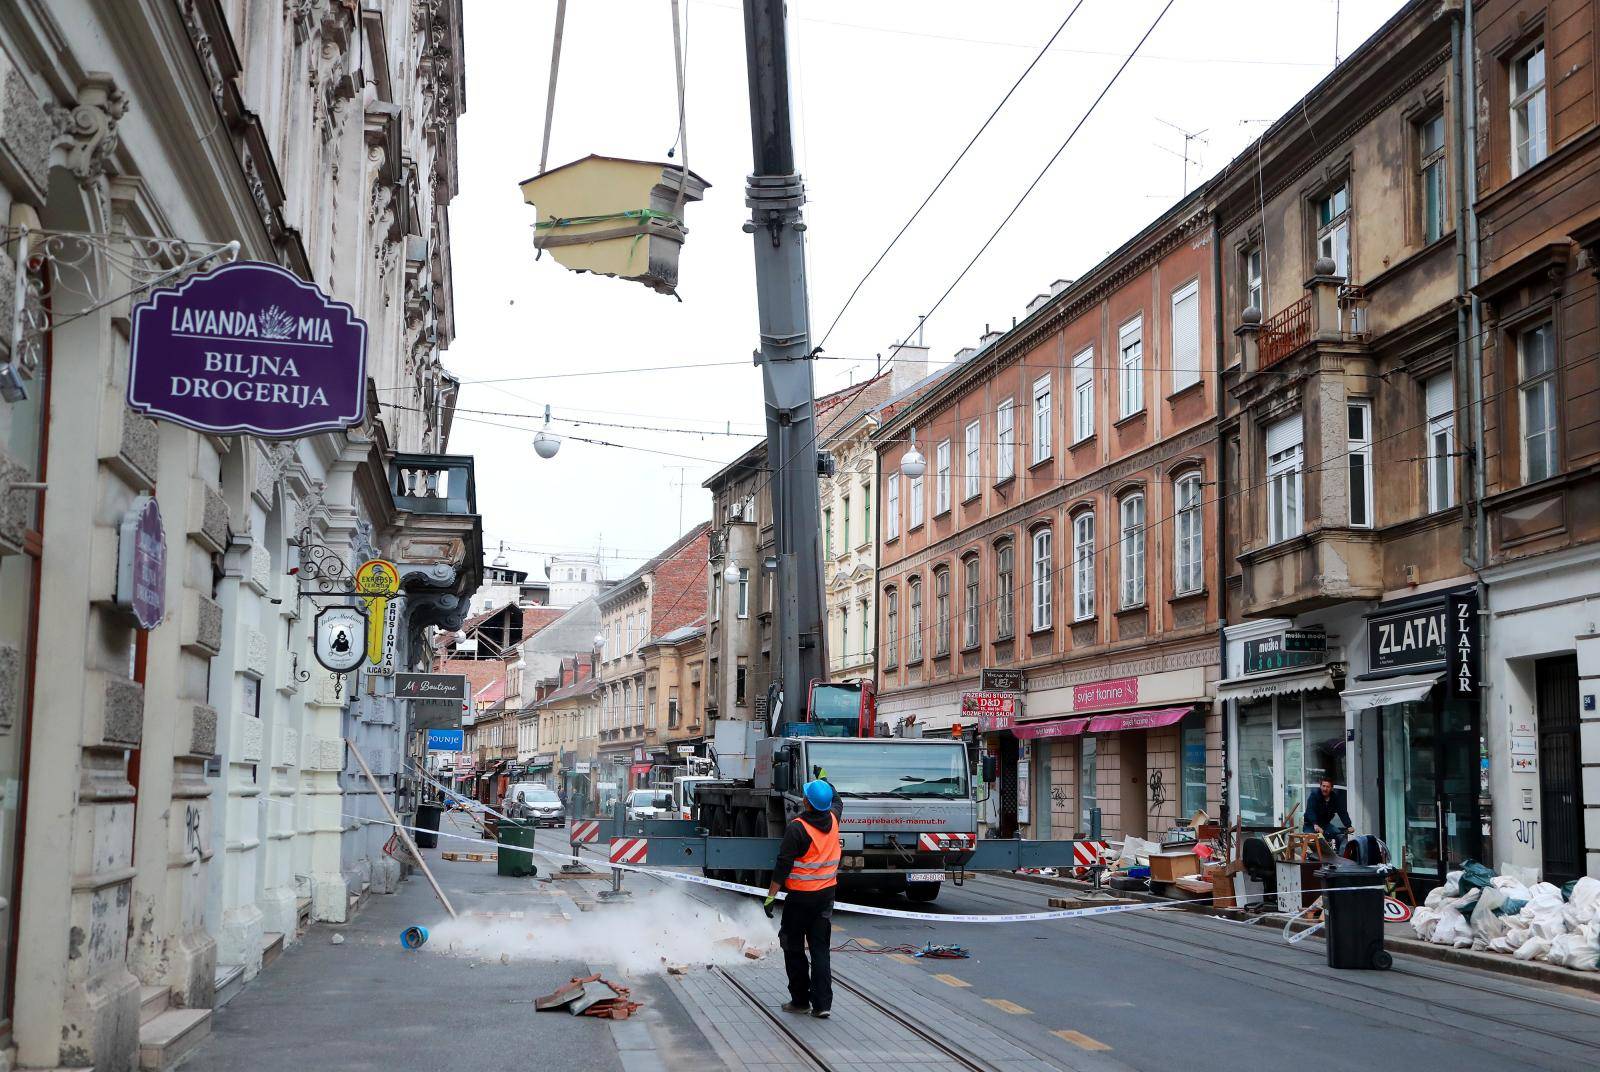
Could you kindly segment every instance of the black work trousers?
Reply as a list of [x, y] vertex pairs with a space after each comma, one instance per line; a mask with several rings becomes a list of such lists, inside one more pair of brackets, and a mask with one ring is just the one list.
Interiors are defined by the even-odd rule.
[[830, 1010], [833, 998], [830, 966], [831, 918], [834, 902], [834, 889], [820, 891], [789, 892], [783, 904], [778, 940], [783, 951], [791, 1002], [800, 1005], [808, 1005], [815, 1011]]

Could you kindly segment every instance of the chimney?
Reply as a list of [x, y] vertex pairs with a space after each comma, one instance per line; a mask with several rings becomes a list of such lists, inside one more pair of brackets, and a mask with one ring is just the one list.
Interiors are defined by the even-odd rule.
[[991, 330], [984, 333], [980, 340], [980, 348], [986, 348], [992, 345], [1002, 337], [1003, 333]]
[[1066, 279], [1058, 279], [1051, 284], [1050, 291], [1050, 295], [1054, 296], [1059, 294], [1068, 288], [1073, 284], [1074, 280]]
[[1048, 292], [1036, 295], [1026, 306], [1026, 312], [1030, 315], [1047, 304], [1050, 299], [1053, 295]]
[[890, 389], [892, 394], [898, 394], [924, 378], [934, 369], [930, 365], [928, 347], [909, 344], [892, 347], [890, 355]]

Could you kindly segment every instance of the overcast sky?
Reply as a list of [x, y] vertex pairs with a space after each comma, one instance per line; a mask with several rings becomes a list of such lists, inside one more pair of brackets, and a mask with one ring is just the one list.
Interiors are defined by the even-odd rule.
[[[757, 341], [751, 238], [743, 233], [743, 181], [752, 164], [739, 0], [686, 0], [689, 166], [712, 185], [703, 202], [685, 207], [689, 233], [680, 264], [680, 302], [625, 281], [570, 273], [532, 250], [533, 208], [524, 204], [517, 184], [537, 171], [556, 0], [466, 0], [466, 112], [460, 122], [461, 192], [450, 206], [457, 334], [445, 362], [465, 382], [449, 449], [476, 455], [478, 500], [491, 557], [502, 540], [514, 564], [531, 569], [550, 551], [604, 547], [608, 573], [620, 577], [679, 533], [711, 512], [701, 481], [752, 444], [761, 424], [761, 374], [749, 362]], [[1189, 187], [1225, 164], [1330, 70], [1401, 5], [1400, 0], [1179, 0], [1000, 237], [925, 326], [936, 362], [975, 342], [988, 324], [1005, 328], [1051, 280], [1081, 275], [1184, 192], [1183, 130], [1201, 134], [1190, 146]], [[791, 0], [789, 28], [797, 155], [808, 189], [807, 234], [813, 342], [827, 329], [850, 290], [1074, 4], [1075, 0]], [[908, 334], [1064, 140], [1167, 0], [1085, 0], [1060, 38], [852, 305], [825, 348], [836, 359], [816, 364], [819, 394], [871, 375], [876, 356]], [[669, 0], [569, 0], [549, 166], [594, 153], [663, 160], [677, 133]], [[568, 441], [550, 462], [532, 451], [533, 415], [549, 404], [557, 418], [647, 427], [553, 425], [554, 431], [627, 445], [625, 449]], [[670, 365], [670, 371], [572, 375]]]

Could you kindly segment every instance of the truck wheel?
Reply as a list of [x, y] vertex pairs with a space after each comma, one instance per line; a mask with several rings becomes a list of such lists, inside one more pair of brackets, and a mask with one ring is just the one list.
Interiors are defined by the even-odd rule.
[[906, 895], [912, 901], [925, 903], [935, 901], [939, 894], [942, 883], [926, 882], [908, 882], [906, 888]]

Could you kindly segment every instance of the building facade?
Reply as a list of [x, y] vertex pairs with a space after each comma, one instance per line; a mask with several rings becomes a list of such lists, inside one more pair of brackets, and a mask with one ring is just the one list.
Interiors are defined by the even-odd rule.
[[[383, 790], [406, 804], [405, 711], [385, 679], [326, 674], [310, 659], [310, 627], [319, 605], [349, 589], [349, 571], [372, 557], [394, 561], [402, 577], [396, 667], [426, 667], [425, 628], [457, 625], [482, 566], [470, 461], [443, 454], [455, 389], [438, 356], [454, 334], [446, 208], [455, 188], [455, 119], [464, 105], [459, 3], [315, 3], [251, 11], [219, 3], [29, 3], [0, 11], [0, 210], [5, 223], [4, 285], [28, 295], [19, 325], [8, 302], [0, 367], [0, 499], [8, 504], [0, 530], [0, 776], [7, 788], [0, 819], [0, 944], [9, 950], [0, 987], [0, 1050], [29, 1068], [139, 1066], [141, 1034], [191, 1038], [206, 1029], [211, 1007], [308, 919], [342, 920], [361, 896], [394, 888], [400, 868], [380, 851], [385, 837], [346, 818], [381, 812], [345, 741], [362, 751]], [[128, 361], [126, 318], [147, 290], [237, 257], [280, 265], [350, 306], [368, 325], [366, 421], [346, 431], [278, 442], [204, 435], [138, 416], [123, 403]], [[158, 506], [165, 549], [164, 619], [145, 630], [116, 601], [119, 524], [147, 498]], [[174, 114], [211, 128], [209, 137], [171, 137]], [[143, 1059], [162, 1063], [177, 1056], [157, 1045]]]
[[[998, 755], [1002, 778], [989, 821], [1001, 836], [1153, 835], [1216, 801], [1221, 729], [1208, 700], [1219, 669], [1214, 507], [1203, 489], [1215, 483], [1216, 356], [1204, 314], [1215, 302], [1209, 217], [1198, 194], [1186, 199], [1086, 275], [1040, 296], [1014, 329], [984, 336], [983, 344], [886, 418], [875, 436], [879, 465], [878, 675], [880, 720], [893, 722], [912, 714], [925, 732], [981, 732], [985, 748]], [[1020, 670], [1019, 687], [995, 696], [994, 714], [979, 718], [981, 669]], [[925, 473], [905, 468], [913, 446], [925, 460]]]
[[875, 412], [889, 397], [894, 379], [892, 370], [861, 387], [848, 415], [832, 419], [822, 442], [834, 465], [834, 475], [819, 478], [822, 519], [823, 562], [828, 639], [828, 676], [831, 681], [874, 678], [872, 629], [875, 615], [876, 531], [872, 520], [877, 498], [877, 459], [870, 437], [878, 419]]

